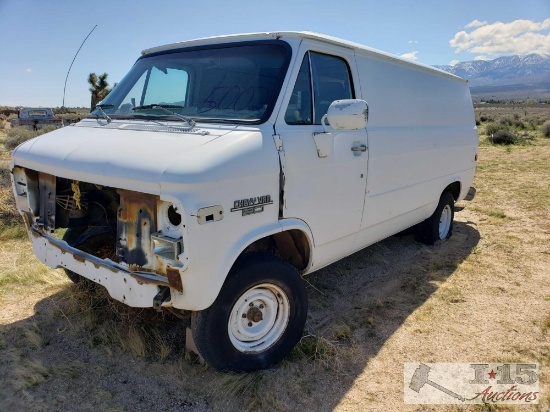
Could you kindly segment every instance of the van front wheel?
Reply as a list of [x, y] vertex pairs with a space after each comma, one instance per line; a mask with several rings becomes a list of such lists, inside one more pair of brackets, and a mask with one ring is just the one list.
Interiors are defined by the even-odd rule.
[[280, 258], [266, 253], [255, 253], [241, 257], [232, 269], [216, 301], [207, 309], [192, 313], [192, 331], [196, 347], [207, 363], [215, 369], [234, 371], [249, 371], [267, 368], [281, 360], [295, 345], [301, 337], [307, 314], [307, 290], [296, 268]]
[[454, 196], [449, 192], [444, 192], [441, 197], [438, 205], [432, 216], [419, 224], [416, 228], [416, 239], [421, 242], [432, 246], [436, 241], [450, 238], [453, 230], [454, 212]]

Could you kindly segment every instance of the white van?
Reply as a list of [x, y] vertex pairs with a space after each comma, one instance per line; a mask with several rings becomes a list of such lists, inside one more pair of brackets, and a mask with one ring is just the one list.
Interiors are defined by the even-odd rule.
[[[29, 140], [14, 150], [12, 165], [14, 194], [38, 259], [54, 268], [63, 267], [75, 283], [85, 278], [105, 287], [113, 298], [133, 307], [173, 308], [192, 311], [192, 336], [201, 355], [214, 369], [243, 371], [268, 367], [285, 356], [300, 339], [307, 314], [307, 290], [301, 277], [415, 224], [418, 239], [429, 244], [452, 236], [454, 203], [466, 197], [473, 179], [477, 154], [477, 134], [468, 82], [450, 74], [333, 37], [307, 32], [283, 32], [235, 35], [202, 39], [147, 49], [116, 88], [81, 122]], [[51, 234], [59, 228], [68, 228], [62, 240]]]

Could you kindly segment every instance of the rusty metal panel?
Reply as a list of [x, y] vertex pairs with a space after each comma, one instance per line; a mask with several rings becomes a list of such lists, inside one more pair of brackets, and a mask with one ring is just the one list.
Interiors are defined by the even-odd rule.
[[119, 189], [120, 203], [117, 219], [117, 254], [122, 262], [126, 263], [134, 270], [141, 270], [145, 269], [156, 270], [156, 259], [153, 253], [153, 249], [150, 235], [156, 231], [157, 222], [157, 203], [159, 200], [159, 196]]
[[166, 267], [166, 272], [171, 289], [172, 288], [180, 292], [183, 292], [183, 286], [179, 269], [169, 266]]
[[56, 177], [46, 173], [39, 172], [38, 175], [40, 203], [39, 201], [40, 216], [38, 222], [44, 229], [51, 231], [55, 229], [55, 219], [56, 197]]

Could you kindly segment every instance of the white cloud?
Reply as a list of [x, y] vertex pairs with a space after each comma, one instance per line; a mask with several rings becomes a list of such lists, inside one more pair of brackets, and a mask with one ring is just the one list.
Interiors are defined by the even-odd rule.
[[410, 40], [409, 39], [408, 44], [416, 44], [419, 42], [416, 40]]
[[454, 66], [460, 62], [459, 60], [456, 59], [452, 60], [449, 64], [449, 65]]
[[465, 26], [465, 28], [478, 27], [484, 26], [487, 25], [488, 22], [486, 21], [480, 21], [476, 19], [474, 20]]
[[417, 60], [417, 57], [418, 51], [414, 51], [400, 55], [400, 57], [411, 60]]
[[32, 72], [32, 69], [31, 68], [27, 68], [26, 71], [27, 72]]
[[[449, 44], [454, 48], [456, 53], [466, 51], [475, 54], [491, 56], [496, 56], [506, 54], [518, 54], [523, 55], [531, 53], [546, 54], [550, 54], [550, 17], [541, 22], [537, 22], [530, 20], [516, 20], [508, 23], [498, 22], [484, 25], [468, 32], [464, 31], [457, 32]], [[475, 20], [466, 27], [473, 27]]]
[[478, 55], [480, 56], [475, 56], [474, 59], [476, 61], [485, 61], [490, 60], [487, 56], [483, 55]]

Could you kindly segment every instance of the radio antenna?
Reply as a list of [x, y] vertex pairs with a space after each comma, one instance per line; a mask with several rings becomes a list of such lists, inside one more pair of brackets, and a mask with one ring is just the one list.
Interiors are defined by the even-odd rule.
[[66, 76], [64, 87], [63, 98], [63, 102], [62, 106], [63, 108], [65, 107], [64, 102], [65, 104], [65, 96], [66, 86], [69, 74], [73, 64], [79, 52], [84, 44], [88, 38], [90, 36], [97, 26], [97, 23], [94, 27], [86, 37], [80, 46], [75, 55], [71, 63]]

